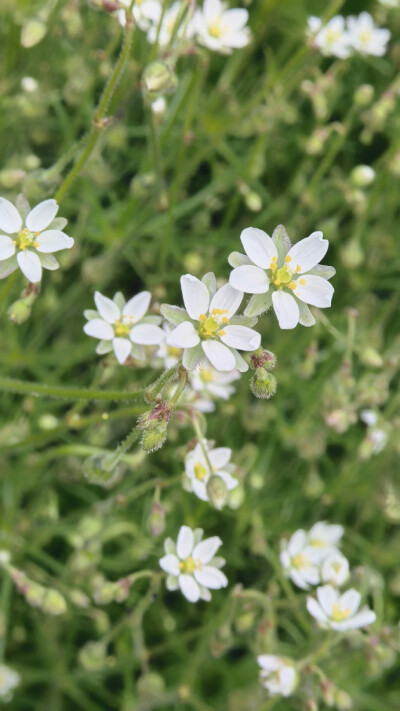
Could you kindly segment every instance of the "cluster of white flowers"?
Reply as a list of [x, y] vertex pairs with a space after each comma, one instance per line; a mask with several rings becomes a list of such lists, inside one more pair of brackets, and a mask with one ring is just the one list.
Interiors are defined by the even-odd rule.
[[319, 17], [311, 16], [308, 20], [308, 34], [313, 46], [326, 56], [334, 56], [344, 59], [355, 53], [363, 55], [382, 56], [386, 53], [387, 45], [390, 39], [391, 34], [388, 29], [376, 27], [372, 17], [368, 12], [362, 12], [358, 17], [352, 16], [345, 18], [340, 15], [334, 17], [324, 25]]
[[[175, 2], [168, 8], [163, 10], [163, 3], [159, 0], [136, 0], [132, 10], [134, 19], [140, 29], [147, 33], [147, 39], [152, 44], [157, 42], [160, 47], [167, 47], [175, 36], [180, 39], [193, 40], [213, 51], [225, 54], [231, 53], [233, 49], [245, 47], [250, 41], [251, 37], [250, 31], [247, 26], [248, 16], [248, 10], [241, 8], [229, 9], [228, 4], [219, 0], [204, 0], [203, 8], [198, 8], [193, 12], [190, 8], [186, 14], [181, 2]], [[120, 23], [124, 26], [126, 22], [126, 11], [122, 9], [117, 12]], [[121, 4], [127, 8], [131, 5], [130, 0], [120, 0]]]
[[14, 670], [8, 666], [4, 664], [0, 664], [0, 701], [7, 703], [11, 701], [12, 699], [14, 689], [20, 684], [20, 675]]

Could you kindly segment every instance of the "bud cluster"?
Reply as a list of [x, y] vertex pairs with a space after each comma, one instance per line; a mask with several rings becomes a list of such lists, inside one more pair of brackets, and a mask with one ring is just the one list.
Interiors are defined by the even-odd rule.
[[51, 588], [47, 588], [29, 579], [24, 572], [15, 568], [10, 566], [11, 577], [18, 590], [25, 598], [29, 605], [40, 608], [45, 614], [56, 615], [64, 614], [67, 609], [65, 598], [56, 590]]
[[249, 359], [250, 368], [255, 371], [250, 381], [250, 388], [256, 398], [269, 399], [275, 394], [277, 386], [277, 382], [276, 378], [271, 371], [276, 366], [276, 358], [275, 354], [261, 347], [251, 355]]

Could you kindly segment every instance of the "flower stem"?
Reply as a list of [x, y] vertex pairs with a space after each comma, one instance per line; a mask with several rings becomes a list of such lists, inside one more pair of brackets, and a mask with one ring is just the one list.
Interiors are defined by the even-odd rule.
[[45, 396], [70, 400], [91, 400], [128, 401], [144, 397], [147, 388], [141, 388], [135, 391], [106, 391], [85, 389], [73, 388], [55, 385], [55, 386], [42, 383], [29, 382], [6, 377], [0, 377], [0, 391], [21, 394], [28, 394], [38, 396]]

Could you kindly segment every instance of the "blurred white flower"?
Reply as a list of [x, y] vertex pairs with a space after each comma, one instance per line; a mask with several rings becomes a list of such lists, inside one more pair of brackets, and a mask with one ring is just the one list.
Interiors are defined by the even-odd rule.
[[191, 387], [197, 392], [205, 396], [210, 396], [213, 398], [220, 398], [226, 400], [235, 392], [235, 388], [230, 384], [241, 378], [240, 374], [236, 369], [228, 372], [221, 372], [205, 364], [203, 368], [201, 364], [192, 375], [190, 382]]
[[322, 27], [322, 21], [319, 17], [312, 16], [308, 18], [308, 34], [312, 39], [313, 44], [324, 56], [335, 56], [339, 58], [347, 58], [351, 52], [351, 48], [349, 42], [349, 36], [346, 30], [345, 18], [339, 15], [334, 17], [326, 24]]
[[350, 179], [353, 184], [357, 187], [362, 188], [369, 186], [374, 180], [376, 175], [374, 170], [371, 166], [365, 165], [358, 165], [352, 169], [350, 175]]
[[26, 76], [21, 79], [21, 86], [24, 91], [28, 93], [33, 93], [37, 90], [39, 85], [37, 81], [34, 77]]
[[400, 7], [400, 0], [377, 0], [379, 1], [381, 5], [388, 7]]
[[339, 587], [349, 578], [349, 562], [339, 551], [328, 555], [323, 561], [321, 567], [321, 582], [330, 584], [334, 586]]
[[[316, 323], [307, 305], [308, 304], [323, 308], [330, 307], [334, 289], [327, 279], [335, 273], [335, 269], [318, 264], [327, 252], [329, 241], [323, 238], [322, 232], [317, 231], [292, 246], [286, 234], [283, 242], [279, 228], [275, 230], [273, 239], [262, 230], [250, 227], [242, 231], [240, 238], [246, 255], [234, 252], [229, 257], [229, 263], [235, 267], [230, 275], [229, 282], [233, 288], [258, 296], [253, 298], [246, 309], [245, 314], [258, 315], [267, 309], [272, 303], [281, 329], [293, 329], [299, 322], [307, 327]], [[259, 301], [261, 308], [253, 310], [252, 306], [257, 306]], [[263, 297], [268, 293], [268, 298]]]
[[63, 218], [56, 218], [59, 207], [54, 199], [45, 200], [30, 211], [28, 203], [25, 203], [25, 214], [21, 215], [19, 211], [9, 200], [0, 197], [0, 231], [7, 234], [0, 234], [0, 279], [7, 277], [19, 267], [26, 278], [33, 283], [40, 282], [42, 275], [42, 268], [52, 270], [58, 269], [59, 264], [52, 253], [65, 249], [69, 249], [74, 245], [74, 240], [62, 231], [68, 221]]
[[192, 372], [205, 357], [218, 371], [230, 371], [236, 368], [242, 372], [248, 371], [248, 365], [236, 350], [253, 351], [259, 347], [261, 340], [260, 334], [247, 326], [240, 324], [247, 321], [241, 317], [234, 317], [243, 299], [243, 293], [226, 284], [216, 291], [215, 275], [208, 273], [201, 281], [194, 276], [188, 274], [181, 277], [181, 285], [185, 310], [163, 304], [161, 311], [166, 319], [178, 325], [166, 338], [167, 345], [184, 349], [183, 366]]
[[317, 585], [320, 581], [320, 576], [319, 565], [321, 558], [318, 549], [310, 545], [306, 531], [299, 529], [292, 536], [289, 541], [282, 541], [280, 557], [281, 563], [286, 573], [298, 587], [305, 590], [309, 589], [309, 585]]
[[[192, 17], [190, 17], [191, 11], [189, 8], [189, 16], [182, 13], [182, 3], [178, 1], [172, 4], [164, 13], [161, 22], [161, 26], [159, 27], [159, 20], [150, 26], [147, 36], [148, 41], [153, 44], [157, 41], [160, 47], [165, 47], [169, 45], [174, 34], [179, 39], [193, 37]], [[178, 29], [176, 26], [177, 22], [181, 18]]]
[[241, 48], [247, 45], [251, 39], [251, 34], [249, 29], [246, 25], [248, 20], [248, 14], [247, 10], [242, 8], [228, 9], [228, 5], [220, 0], [204, 0], [203, 8], [196, 11], [193, 19], [192, 26], [198, 42], [210, 49], [225, 54], [230, 54], [233, 49]]
[[362, 628], [371, 624], [376, 621], [376, 614], [370, 609], [364, 606], [360, 611], [361, 594], [354, 589], [350, 589], [341, 595], [331, 584], [316, 588], [317, 600], [311, 597], [307, 598], [307, 608], [310, 614], [319, 622], [321, 627], [328, 628], [338, 631], [346, 631], [352, 629]]
[[360, 412], [360, 419], [366, 424], [371, 427], [375, 426], [377, 424], [378, 420], [378, 415], [376, 411], [369, 409], [365, 409]]
[[382, 56], [386, 53], [387, 47], [391, 34], [388, 29], [377, 28], [374, 24], [372, 16], [367, 12], [363, 12], [357, 17], [353, 16], [347, 17], [347, 28], [349, 36], [349, 42], [354, 50], [362, 54], [377, 56]]
[[11, 701], [13, 694], [14, 689], [19, 685], [20, 681], [20, 675], [16, 671], [4, 664], [0, 664], [0, 701], [7, 702]]
[[[157, 26], [160, 20], [162, 11], [162, 3], [157, 0], [136, 0], [132, 9], [132, 14], [136, 23], [141, 30], [146, 31], [153, 25]], [[124, 27], [126, 24], [126, 12], [123, 8], [117, 11], [117, 15], [121, 25]], [[120, 0], [120, 4], [128, 9], [131, 5], [131, 0]]]
[[160, 117], [164, 116], [167, 106], [166, 99], [162, 96], [161, 96], [151, 103], [151, 109], [152, 113], [157, 117]]
[[112, 300], [95, 291], [94, 298], [97, 310], [87, 310], [83, 313], [88, 320], [83, 329], [86, 334], [100, 340], [96, 350], [97, 354], [105, 354], [113, 350], [119, 363], [123, 364], [130, 354], [139, 360], [144, 360], [145, 356], [142, 346], [160, 344], [166, 335], [158, 325], [161, 321], [161, 317], [146, 314], [150, 304], [151, 294], [144, 290], [126, 302], [122, 294], [118, 291]]
[[164, 542], [165, 556], [159, 560], [160, 567], [168, 574], [166, 583], [168, 590], [173, 591], [179, 589], [189, 602], [196, 602], [200, 599], [207, 601], [211, 599], [210, 590], [226, 587], [228, 583], [226, 576], [219, 569], [224, 566], [225, 562], [223, 558], [215, 557], [215, 554], [222, 543], [221, 539], [216, 536], [202, 540], [203, 531], [199, 529], [193, 530], [187, 526], [181, 526], [176, 543], [169, 538]]
[[330, 554], [337, 551], [337, 546], [344, 533], [344, 529], [341, 525], [335, 524], [329, 524], [325, 522], [316, 522], [308, 532], [308, 541], [309, 545], [315, 548], [319, 555], [321, 560]]
[[260, 679], [263, 685], [268, 691], [270, 695], [280, 695], [284, 697], [288, 697], [292, 694], [296, 687], [298, 682], [298, 674], [292, 661], [286, 658], [274, 655], [264, 654], [257, 657], [258, 664], [261, 668], [260, 673]]
[[209, 495], [207, 489], [207, 485], [212, 477], [219, 477], [225, 483], [227, 492], [233, 489], [238, 485], [238, 481], [232, 475], [236, 467], [230, 461], [233, 452], [228, 447], [211, 448], [206, 439], [202, 439], [202, 446], [199, 442], [193, 450], [188, 453], [185, 459], [185, 471], [190, 484], [191, 490], [195, 493], [197, 497], [204, 501], [210, 501]]
[[168, 369], [172, 367], [178, 363], [182, 356], [183, 351], [179, 348], [175, 348], [166, 344], [165, 338], [171, 333], [173, 327], [169, 324], [164, 322], [162, 326], [165, 336], [164, 340], [160, 344], [158, 349], [155, 354], [155, 359], [161, 359], [163, 363], [164, 368]]
[[388, 432], [380, 428], [371, 428], [368, 433], [367, 437], [369, 442], [371, 446], [371, 450], [373, 454], [379, 454], [385, 447], [387, 443], [389, 437]]

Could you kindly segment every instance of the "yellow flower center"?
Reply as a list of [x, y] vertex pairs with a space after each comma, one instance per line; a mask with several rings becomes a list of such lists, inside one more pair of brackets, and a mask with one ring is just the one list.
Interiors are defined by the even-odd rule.
[[310, 561], [305, 554], [298, 554], [297, 555], [293, 557], [291, 562], [293, 567], [300, 569], [302, 569], [306, 568], [310, 565]]
[[193, 574], [193, 573], [196, 569], [196, 565], [192, 557], [190, 555], [185, 561], [181, 561], [179, 564], [180, 570], [185, 574]]
[[359, 38], [362, 43], [367, 43], [371, 40], [372, 36], [372, 32], [369, 30], [365, 30], [360, 33]]
[[340, 32], [336, 30], [331, 30], [331, 29], [326, 31], [326, 36], [325, 34], [326, 42], [329, 44], [334, 43], [339, 40], [340, 40], [341, 36], [341, 32]]
[[207, 471], [205, 467], [201, 464], [200, 463], [196, 463], [194, 467], [194, 471], [196, 478], [202, 481], [206, 478], [207, 475]]
[[167, 351], [170, 356], [175, 357], [179, 357], [182, 349], [176, 347], [168, 346], [167, 347]]
[[[133, 323], [133, 316], [125, 317], [123, 316], [121, 320], [116, 320], [114, 325], [115, 331], [115, 335], [120, 337], [124, 337], [128, 336], [131, 330]], [[128, 318], [128, 322], [124, 322], [124, 318]]]
[[202, 370], [200, 373], [201, 380], [205, 383], [209, 383], [213, 381], [213, 373], [209, 370]]
[[203, 339], [214, 338], [217, 336], [221, 336], [225, 335], [225, 331], [220, 328], [225, 325], [229, 325], [229, 320], [225, 314], [227, 314], [229, 310], [219, 309], [213, 309], [210, 315], [202, 314], [199, 317], [198, 335]]
[[224, 26], [220, 17], [216, 19], [210, 23], [208, 28], [209, 34], [213, 37], [218, 39], [219, 38], [224, 34], [225, 30]]
[[346, 619], [350, 616], [351, 612], [350, 608], [342, 608], [340, 603], [336, 604], [334, 604], [332, 608], [331, 619], [336, 622], [339, 622]]
[[[271, 280], [278, 289], [288, 288], [295, 290], [297, 286], [297, 282], [293, 280], [293, 275], [301, 271], [300, 264], [295, 267], [290, 266], [291, 258], [288, 254], [285, 258], [285, 263], [283, 267], [278, 268], [277, 257], [273, 256], [270, 264], [271, 276]], [[305, 284], [305, 280], [300, 278], [299, 283], [303, 285]]]
[[25, 250], [32, 246], [36, 248], [39, 246], [36, 240], [37, 236], [39, 236], [40, 232], [31, 232], [26, 228], [22, 230], [14, 241], [14, 243], [19, 250]]

